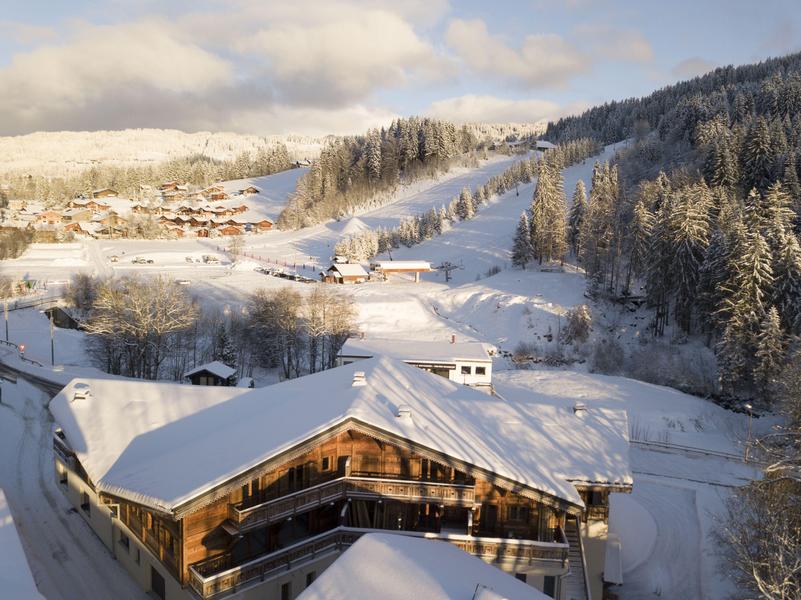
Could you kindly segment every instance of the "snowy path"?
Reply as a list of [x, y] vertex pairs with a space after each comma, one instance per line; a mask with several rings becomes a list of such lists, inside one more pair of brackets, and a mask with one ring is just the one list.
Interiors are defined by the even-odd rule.
[[120, 566], [79, 515], [74, 512], [58, 490], [53, 476], [52, 419], [47, 408], [47, 395], [20, 379], [15, 383], [3, 382], [3, 404], [0, 408], [0, 450], [4, 459], [0, 468], [0, 484], [4, 488], [38, 587], [43, 595], [50, 600], [99, 599], [139, 599], [147, 597]]

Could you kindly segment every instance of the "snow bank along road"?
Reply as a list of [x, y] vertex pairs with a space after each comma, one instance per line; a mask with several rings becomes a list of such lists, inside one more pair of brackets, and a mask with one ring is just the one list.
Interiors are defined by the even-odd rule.
[[[145, 598], [144, 594], [116, 561], [79, 515], [75, 513], [59, 491], [53, 475], [52, 418], [47, 407], [51, 395], [28, 383], [22, 376], [5, 366], [0, 373], [16, 381], [2, 380], [3, 394], [0, 417], [0, 486], [4, 489], [39, 590], [48, 600], [124, 600]], [[58, 386], [41, 381], [41, 385], [51, 392]]]

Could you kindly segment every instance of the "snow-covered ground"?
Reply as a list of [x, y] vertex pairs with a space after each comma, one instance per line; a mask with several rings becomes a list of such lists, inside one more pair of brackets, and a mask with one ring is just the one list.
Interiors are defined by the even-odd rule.
[[[572, 405], [576, 400], [628, 410], [632, 447], [629, 455], [635, 477], [634, 494], [613, 500], [612, 527], [623, 540], [624, 585], [617, 591], [622, 598], [726, 598], [734, 590], [717, 572], [718, 560], [709, 533], [730, 489], [758, 475], [754, 468], [739, 461], [747, 430], [747, 419], [704, 400], [665, 388], [621, 378], [587, 374], [585, 365], [577, 364], [569, 369], [511, 371], [508, 360], [498, 357], [494, 365], [495, 385], [502, 396], [517, 400], [537, 395], [555, 404]], [[511, 352], [520, 341], [545, 346], [556, 336], [567, 309], [587, 302], [583, 274], [568, 264], [562, 272], [545, 272], [536, 267], [523, 271], [510, 269], [509, 248], [518, 217], [530, 204], [534, 183], [494, 199], [471, 220], [455, 224], [439, 238], [393, 252], [393, 258], [426, 260], [436, 264], [446, 260], [462, 265], [447, 284], [442, 273], [425, 274], [419, 285], [401, 277], [386, 282], [337, 287], [352, 298], [358, 311], [358, 328], [368, 336], [414, 340], [478, 340]], [[285, 262], [309, 276], [326, 263], [339, 237], [369, 227], [396, 225], [401, 218], [447, 203], [464, 185], [472, 188], [507, 168], [517, 157], [488, 162], [470, 172], [451, 172], [438, 181], [403, 190], [391, 202], [347, 220], [323, 224], [295, 232], [274, 231], [246, 238], [246, 253], [256, 256], [233, 264], [214, 240], [140, 241], [101, 241], [58, 248], [33, 248], [19, 260], [0, 262], [0, 272], [27, 273], [31, 279], [64, 279], [77, 269], [107, 275], [123, 273], [161, 273], [191, 281], [189, 291], [210, 303], [237, 305], [256, 289], [289, 286], [303, 292], [313, 286], [264, 275], [253, 270], [263, 258]], [[11, 340], [27, 340], [28, 354], [47, 364], [49, 357], [48, 321], [35, 310], [11, 312]], [[69, 366], [55, 374], [64, 380], [78, 370], [68, 365], [87, 365], [80, 349], [80, 333], [57, 331], [56, 361]], [[594, 158], [565, 170], [565, 189], [569, 199], [578, 178], [589, 186]], [[213, 266], [186, 261], [186, 256], [199, 256], [218, 253], [222, 264]], [[154, 264], [134, 265], [129, 260], [140, 255], [154, 259]], [[610, 159], [616, 149], [610, 146], [598, 160]], [[765, 418], [754, 421], [757, 430], [770, 424]], [[485, 276], [490, 267], [501, 267], [499, 274]], [[10, 498], [13, 510], [15, 485], [12, 480]], [[123, 257], [117, 264], [108, 261], [114, 254]], [[635, 340], [636, 326], [626, 335]], [[277, 201], [266, 210], [280, 209]]]
[[[15, 383], [2, 380], [2, 403], [0, 409], [0, 488], [4, 489], [8, 505], [14, 517], [33, 577], [40, 592], [49, 600], [73, 600], [79, 598], [111, 598], [122, 600], [139, 600], [145, 596], [80, 516], [74, 511], [58, 489], [53, 475], [52, 418], [47, 408], [48, 396], [20, 379]], [[19, 598], [5, 586], [0, 592], [0, 598]], [[10, 559], [3, 551], [1, 562], [5, 563]]]

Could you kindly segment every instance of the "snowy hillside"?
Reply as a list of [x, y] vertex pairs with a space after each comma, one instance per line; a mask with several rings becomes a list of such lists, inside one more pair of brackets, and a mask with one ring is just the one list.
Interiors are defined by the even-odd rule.
[[176, 130], [148, 129], [129, 129], [118, 131], [70, 132], [39, 132], [21, 136], [0, 137], [0, 173], [27, 173], [49, 176], [62, 176], [76, 173], [95, 166], [103, 165], [126, 166], [141, 166], [196, 154], [200, 154], [218, 160], [233, 160], [239, 153], [247, 151], [253, 153], [260, 147], [279, 142], [284, 142], [292, 159], [311, 159], [316, 157], [329, 136], [314, 137], [293, 135], [279, 136], [259, 136], [230, 133], [215, 133], [205, 132], [187, 133]]

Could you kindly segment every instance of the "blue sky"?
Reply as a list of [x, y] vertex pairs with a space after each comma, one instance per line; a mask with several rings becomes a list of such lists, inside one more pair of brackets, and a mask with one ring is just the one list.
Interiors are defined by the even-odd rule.
[[43, 130], [85, 130], [152, 127], [258, 133], [345, 133], [383, 124], [398, 115], [424, 114], [461, 121], [533, 121], [551, 119], [604, 101], [640, 95], [725, 64], [743, 64], [801, 49], [801, 12], [798, 0], [671, 0], [526, 0], [489, 2], [474, 0], [297, 0], [289, 3], [266, 0], [128, 0], [0, 1], [0, 136]]

